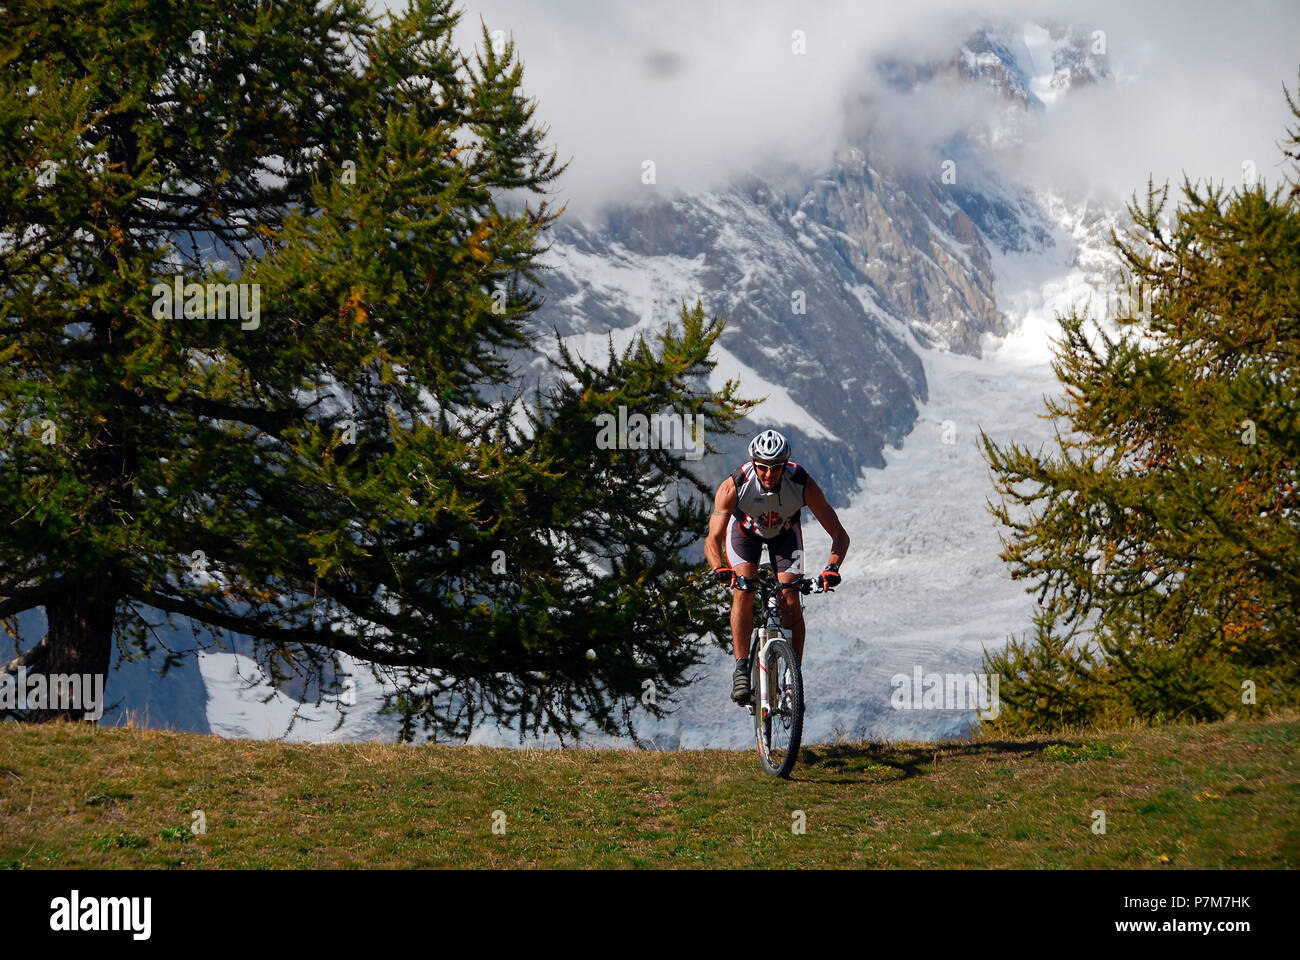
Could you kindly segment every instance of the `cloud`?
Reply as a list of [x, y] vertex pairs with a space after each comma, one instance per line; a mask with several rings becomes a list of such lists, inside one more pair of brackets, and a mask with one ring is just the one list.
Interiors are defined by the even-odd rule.
[[1112, 25], [1107, 31], [1108, 53], [1118, 81], [1109, 87], [1073, 92], [1044, 117], [1039, 134], [1022, 156], [1026, 169], [1041, 180], [1105, 187], [1125, 198], [1144, 187], [1148, 176], [1178, 186], [1185, 172], [1193, 181], [1211, 178], [1233, 186], [1241, 182], [1243, 163], [1250, 162], [1269, 183], [1277, 183], [1286, 169], [1278, 145], [1291, 118], [1282, 89], [1284, 82], [1295, 95], [1300, 54], [1300, 7], [1257, 2], [1232, 9], [1206, 3], [1157, 12], [1138, 5], [1096, 5], [1093, 22]]
[[[1052, 20], [1104, 31], [1115, 84], [1072, 92], [1048, 109], [1025, 148], [1010, 159], [1042, 182], [1104, 187], [1125, 198], [1151, 176], [1179, 181], [1183, 172], [1238, 182], [1243, 161], [1251, 160], [1266, 179], [1279, 176], [1277, 143], [1290, 116], [1281, 93], [1284, 81], [1294, 90], [1300, 51], [1300, 5], [1257, 0], [1227, 8], [1215, 2], [1133, 4], [1127, 0], [1028, 0], [1011, 4], [950, 0], [920, 0], [892, 5], [834, 0], [811, 4], [749, 0], [627, 2], [506, 0], [462, 0], [461, 44], [478, 42], [479, 20], [514, 37], [525, 65], [525, 91], [539, 100], [537, 118], [550, 126], [550, 142], [571, 165], [557, 191], [577, 215], [593, 215], [603, 204], [715, 187], [741, 171], [788, 164], [811, 173], [826, 166], [866, 95], [880, 115], [867, 119], [895, 142], [934, 146], [976, 109], [991, 109], [988, 99], [890, 101], [869, 63], [881, 55], [919, 60], [948, 57], [973, 26], [982, 21]], [[657, 184], [651, 188], [640, 181], [645, 160], [655, 161]], [[793, 53], [796, 31], [803, 31], [807, 54]]]

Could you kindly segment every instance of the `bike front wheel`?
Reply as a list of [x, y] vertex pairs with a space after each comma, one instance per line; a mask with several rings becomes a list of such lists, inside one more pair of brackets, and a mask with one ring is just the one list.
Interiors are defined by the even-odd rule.
[[[774, 640], [767, 648], [766, 678], [756, 655], [752, 681], [756, 741], [764, 772], [776, 777], [788, 777], [796, 761], [801, 742], [804, 702], [801, 672], [791, 644], [785, 640]], [[768, 704], [766, 712], [761, 702], [760, 685], [767, 682]]]

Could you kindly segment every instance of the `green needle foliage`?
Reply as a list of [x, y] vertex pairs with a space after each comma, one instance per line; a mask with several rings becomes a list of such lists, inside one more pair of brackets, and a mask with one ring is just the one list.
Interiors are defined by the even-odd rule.
[[[653, 347], [639, 340], [601, 370], [560, 351], [553, 387], [528, 404], [513, 366], [539, 352], [525, 321], [539, 304], [537, 261], [556, 211], [530, 203], [561, 171], [533, 119], [513, 45], [495, 50], [487, 27], [472, 57], [454, 48], [452, 0], [417, 0], [403, 16], [374, 18], [360, 2], [21, 2], [0, 8], [0, 600], [11, 635], [22, 611], [44, 607], [49, 633], [4, 669], [106, 673], [114, 641], [129, 655], [146, 652], [159, 617], [174, 617], [214, 636], [249, 635], [272, 676], [309, 675], [337, 695], [336, 655], [356, 657], [396, 684], [405, 732], [464, 733], [486, 714], [526, 731], [626, 730], [632, 707], [656, 712], [701, 656], [695, 638], [723, 625], [721, 604], [692, 573], [679, 551], [704, 531], [703, 485], [673, 451], [598, 449], [595, 416], [613, 407], [704, 417], [708, 430], [727, 433], [748, 408], [730, 383], [720, 394], [704, 388], [720, 326], [697, 307]], [[226, 285], [240, 312], [208, 290], [172, 299], [174, 283]]]
[[[1002, 714], [992, 726], [1005, 732], [1047, 730], [1069, 725], [1215, 719], [1261, 706], [1296, 702], [1300, 678], [1300, 395], [1300, 182], [1269, 190], [1261, 183], [1230, 191], [1184, 181], [1183, 200], [1172, 220], [1163, 216], [1168, 192], [1148, 185], [1146, 201], [1129, 204], [1134, 226], [1113, 238], [1136, 298], [1113, 334], [1076, 312], [1062, 319], [1054, 369], [1065, 391], [1046, 408], [1058, 426], [1058, 450], [1047, 454], [981, 439], [1001, 502], [990, 507], [1005, 528], [1003, 559], [1039, 593], [1034, 634], [984, 658], [986, 671], [1001, 675]], [[1300, 160], [1299, 127], [1289, 130], [1287, 156]]]

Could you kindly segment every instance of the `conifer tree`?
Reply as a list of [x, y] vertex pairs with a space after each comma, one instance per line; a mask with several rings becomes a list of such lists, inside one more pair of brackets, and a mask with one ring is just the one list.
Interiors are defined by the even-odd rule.
[[[562, 170], [534, 118], [513, 44], [495, 44], [486, 27], [470, 56], [454, 47], [452, 0], [415, 0], [401, 16], [374, 18], [362, 2], [19, 2], [0, 8], [0, 575], [0, 620], [43, 607], [49, 631], [4, 668], [104, 674], [115, 642], [128, 654], [149, 650], [151, 630], [164, 616], [213, 632], [249, 635], [274, 677], [296, 672], [328, 679], [339, 652], [370, 664], [396, 684], [405, 727], [462, 734], [488, 711], [521, 731], [626, 730], [633, 705], [657, 712], [700, 656], [690, 638], [721, 626], [720, 607], [678, 552], [705, 529], [696, 479], [679, 451], [598, 447], [594, 418], [614, 405], [702, 418], [707, 431], [724, 432], [746, 411], [730, 386], [718, 394], [704, 386], [721, 323], [684, 308], [681, 325], [652, 346], [639, 340], [603, 368], [562, 354], [553, 387], [526, 404], [512, 359], [539, 350], [526, 320], [539, 304], [541, 238], [558, 215], [541, 196]], [[674, 503], [661, 495], [674, 483], [687, 492]]]
[[[1300, 381], [1300, 182], [1293, 178], [1269, 190], [1262, 181], [1233, 189], [1184, 181], [1183, 200], [1171, 219], [1165, 216], [1169, 190], [1148, 184], [1146, 199], [1130, 203], [1132, 227], [1114, 237], [1132, 297], [1114, 332], [1075, 311], [1061, 319], [1054, 369], [1065, 391], [1046, 408], [1058, 427], [1058, 449], [1044, 453], [981, 439], [1000, 500], [992, 509], [1006, 530], [1003, 555], [1015, 577], [1031, 579], [1039, 599], [1033, 635], [986, 656], [985, 670], [1000, 674], [1003, 709], [993, 726], [1006, 732], [1108, 722], [1213, 719], [1263, 706], [1295, 702], [1300, 678]], [[1300, 126], [1288, 130], [1287, 155], [1300, 160]]]

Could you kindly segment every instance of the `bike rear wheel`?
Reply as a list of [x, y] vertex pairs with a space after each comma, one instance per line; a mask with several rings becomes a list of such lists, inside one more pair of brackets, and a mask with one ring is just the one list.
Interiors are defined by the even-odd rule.
[[774, 640], [767, 649], [767, 673], [769, 713], [763, 716], [759, 684], [763, 682], [763, 674], [755, 653], [752, 683], [756, 740], [762, 766], [766, 773], [776, 777], [788, 777], [796, 761], [801, 742], [804, 702], [801, 672], [791, 644], [785, 640]]

